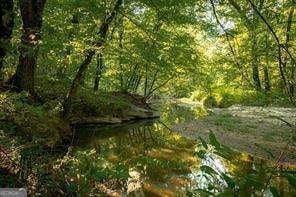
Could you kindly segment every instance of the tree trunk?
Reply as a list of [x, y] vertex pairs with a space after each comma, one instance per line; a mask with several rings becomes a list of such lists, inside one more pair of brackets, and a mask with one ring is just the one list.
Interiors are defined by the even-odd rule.
[[[79, 85], [82, 84], [84, 74], [92, 60], [93, 57], [96, 52], [93, 48], [92, 50], [90, 50], [86, 53], [85, 58], [81, 65], [80, 64], [79, 69], [73, 81], [66, 97], [63, 105], [64, 109], [63, 114], [64, 117], [67, 117], [71, 111], [71, 103], [77, 92]], [[107, 16], [101, 25], [98, 33], [99, 37], [99, 38], [95, 45], [99, 49], [103, 46], [106, 40], [110, 25], [116, 16], [123, 3], [123, 0], [117, 0], [113, 9], [110, 15]]]
[[11, 38], [12, 32], [14, 25], [14, 16], [13, 7], [14, 5], [13, 0], [0, 0], [0, 6], [1, 4], [0, 11], [0, 81], [4, 80], [3, 79], [3, 75], [2, 70], [4, 66], [4, 58], [6, 54], [7, 48], [8, 45], [9, 47], [9, 43]]
[[261, 84], [259, 75], [258, 60], [256, 49], [257, 45], [257, 38], [255, 34], [257, 33], [253, 32], [251, 33], [252, 39], [251, 37], [252, 41], [251, 55], [252, 61], [251, 59], [252, 69], [252, 74], [254, 85], [256, 90], [260, 91], [261, 89]]
[[270, 92], [271, 88], [269, 74], [268, 67], [266, 64], [263, 68], [264, 76], [264, 88], [266, 92]]
[[36, 95], [34, 90], [35, 72], [38, 54], [41, 35], [42, 21], [42, 15], [46, 1], [47, 0], [20, 0], [20, 9], [23, 23], [23, 27], [22, 31], [20, 51], [19, 61], [16, 72], [13, 78], [13, 86], [16, 91], [22, 91], [24, 90], [29, 92], [31, 96], [35, 97]]
[[98, 91], [99, 85], [99, 84], [101, 77], [104, 67], [103, 55], [100, 51], [99, 54], [97, 56], [97, 64], [95, 77], [94, 84], [94, 91]]
[[[284, 54], [282, 60], [282, 67], [284, 75], [286, 75], [287, 81], [287, 93], [289, 97], [291, 102], [294, 102], [294, 98], [295, 80], [295, 69], [296, 65], [291, 61], [291, 65], [290, 74], [288, 72], [287, 68], [288, 58], [289, 58], [288, 54]], [[285, 46], [288, 50], [290, 46], [290, 41], [292, 24], [294, 12], [294, 7], [291, 7], [288, 15], [286, 31], [286, 37], [284, 46]]]
[[269, 48], [268, 37], [270, 36], [266, 35], [265, 38], [266, 38], [265, 41], [265, 63], [263, 67], [264, 81], [264, 86], [265, 92], [269, 92], [271, 91], [271, 87], [269, 73], [269, 68], [268, 70], [269, 64], [269, 53], [268, 46]]

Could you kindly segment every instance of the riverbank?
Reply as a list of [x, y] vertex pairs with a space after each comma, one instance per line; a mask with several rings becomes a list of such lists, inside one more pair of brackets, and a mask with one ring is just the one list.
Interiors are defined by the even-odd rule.
[[[126, 93], [112, 92], [105, 92], [92, 96], [88, 96], [91, 94], [80, 94], [73, 102], [71, 107], [72, 109], [70, 116], [66, 119], [61, 116], [62, 110], [62, 96], [54, 97], [46, 95], [42, 95], [43, 101], [39, 103], [34, 103], [26, 92], [17, 93], [7, 92], [0, 92], [0, 175], [0, 180], [18, 176], [24, 169], [23, 160], [27, 154], [31, 157], [35, 157], [39, 150], [51, 150], [57, 147], [65, 146], [65, 142], [69, 141], [72, 135], [72, 127], [77, 124], [98, 124], [102, 125], [122, 123], [132, 120], [158, 117], [159, 113], [150, 109], [148, 105], [144, 101], [142, 97]], [[0, 186], [9, 186], [9, 182], [5, 185]]]
[[210, 131], [213, 131], [221, 143], [228, 146], [243, 152], [246, 152], [256, 156], [272, 159], [277, 158], [284, 152], [284, 154], [280, 159], [281, 162], [288, 162], [296, 165], [296, 146], [295, 142], [296, 112], [295, 108], [265, 107], [256, 107], [235, 105], [228, 108], [214, 108], [209, 111], [210, 116], [206, 116], [193, 121], [183, 123], [173, 126], [173, 130], [190, 139], [197, 139], [200, 137], [207, 138]]

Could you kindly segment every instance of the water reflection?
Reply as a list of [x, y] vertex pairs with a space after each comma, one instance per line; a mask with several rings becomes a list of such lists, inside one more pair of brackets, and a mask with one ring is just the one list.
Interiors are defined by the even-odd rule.
[[[199, 167], [195, 170], [191, 170], [193, 171], [187, 176], [189, 177], [191, 181], [191, 185], [190, 190], [195, 190], [199, 189], [206, 190], [212, 190], [212, 192], [218, 192], [218, 191], [214, 189], [218, 187], [222, 188], [226, 188], [227, 184], [221, 177], [224, 174], [228, 174], [228, 169], [219, 157], [211, 153], [207, 153], [202, 160]], [[209, 171], [204, 171], [200, 166], [206, 167], [210, 167], [211, 169], [207, 170]], [[210, 172], [212, 168], [215, 172]]]
[[[195, 153], [200, 146], [200, 144], [182, 137], [170, 129], [173, 124], [185, 121], [193, 120], [205, 114], [204, 109], [197, 107], [192, 107], [188, 108], [173, 104], [163, 105], [162, 116], [160, 120], [154, 119], [132, 122], [123, 124], [100, 126], [94, 125], [80, 126], [76, 127], [71, 143], [74, 149], [81, 151], [95, 149], [100, 155], [100, 157], [107, 159], [108, 163], [112, 164], [116, 164], [120, 163], [128, 168], [128, 173], [130, 177], [123, 181], [123, 187], [119, 193], [122, 195], [137, 196], [186, 196], [187, 191], [193, 191], [197, 189], [206, 189], [214, 193], [223, 191], [228, 185], [223, 177], [227, 176], [238, 180], [242, 177], [246, 176], [255, 172], [262, 174], [262, 182], [265, 181], [267, 169], [265, 162], [255, 160], [247, 154], [241, 154], [232, 161], [226, 160], [212, 153], [207, 153], [202, 159], [198, 159]], [[252, 189], [246, 185], [241, 194], [250, 194]], [[283, 188], [287, 190], [287, 184], [283, 184]], [[211, 168], [215, 172], [209, 172]], [[210, 169], [203, 167], [207, 165]]]
[[138, 193], [137, 196], [144, 192], [146, 194], [155, 195], [165, 192], [172, 195], [178, 192], [181, 196], [186, 194], [186, 188], [188, 184], [188, 177], [186, 176], [191, 170], [191, 166], [197, 165], [198, 161], [194, 154], [194, 143], [176, 134], [169, 130], [166, 124], [155, 119], [151, 119], [137, 122], [99, 127], [95, 125], [91, 125], [75, 128], [75, 136], [73, 136], [72, 145], [78, 150], [87, 150], [93, 148], [110, 162], [116, 163], [117, 162], [123, 163], [128, 166], [130, 177], [125, 184], [124, 192], [129, 193]]
[[185, 122], [189, 122], [195, 120], [200, 117], [203, 116], [207, 115], [207, 109], [200, 105], [191, 105], [184, 103], [180, 101], [170, 101], [172, 102], [163, 103], [162, 107], [160, 108], [161, 114], [161, 121], [165, 122], [167, 125], [171, 126], [174, 124], [182, 123]]

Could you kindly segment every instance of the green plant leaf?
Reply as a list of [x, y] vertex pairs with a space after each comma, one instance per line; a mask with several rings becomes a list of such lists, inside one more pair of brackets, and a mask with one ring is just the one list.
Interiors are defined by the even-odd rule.
[[296, 188], [296, 176], [292, 174], [288, 173], [287, 173], [283, 176], [285, 176], [289, 183], [291, 185]]
[[205, 149], [208, 149], [207, 143], [203, 138], [199, 136], [200, 137], [198, 137], [202, 144]]
[[249, 176], [248, 174], [245, 178], [245, 182], [246, 186], [251, 187], [249, 186], [253, 186], [257, 188], [261, 187], [262, 183], [262, 182], [259, 177], [255, 174], [250, 174]]
[[205, 150], [201, 150], [196, 153], [197, 155], [200, 159], [204, 159], [206, 152]]
[[202, 171], [206, 173], [211, 175], [214, 174], [218, 175], [218, 173], [212, 168], [208, 166], [204, 165], [203, 164], [200, 168]]
[[209, 139], [210, 140], [210, 144], [216, 148], [216, 149], [220, 149], [220, 144], [216, 138], [216, 137], [213, 131], [210, 130]]
[[203, 189], [197, 189], [193, 191], [196, 193], [198, 193], [203, 196], [214, 196], [214, 193], [211, 192], [207, 190]]
[[278, 188], [276, 188], [272, 186], [269, 188], [269, 189], [273, 196], [274, 197], [280, 197], [280, 195], [277, 189]]
[[235, 187], [235, 181], [230, 177], [224, 173], [222, 173], [221, 176], [225, 181], [227, 184], [229, 188], [234, 189]]

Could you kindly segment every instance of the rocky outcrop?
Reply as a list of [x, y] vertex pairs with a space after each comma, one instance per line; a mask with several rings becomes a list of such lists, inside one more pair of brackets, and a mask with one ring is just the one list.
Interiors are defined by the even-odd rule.
[[142, 108], [136, 106], [132, 106], [130, 109], [125, 112], [125, 113], [127, 120], [139, 119], [152, 118], [160, 117], [160, 113], [157, 111], [150, 110]]
[[74, 125], [75, 124], [104, 124], [102, 125], [111, 124], [116, 124], [133, 120], [142, 119], [156, 118], [160, 117], [160, 113], [158, 111], [150, 110], [138, 107], [134, 105], [132, 106], [124, 112], [122, 117], [110, 117], [112, 116], [98, 117], [94, 116], [78, 118], [74, 118], [70, 119], [70, 124]]

